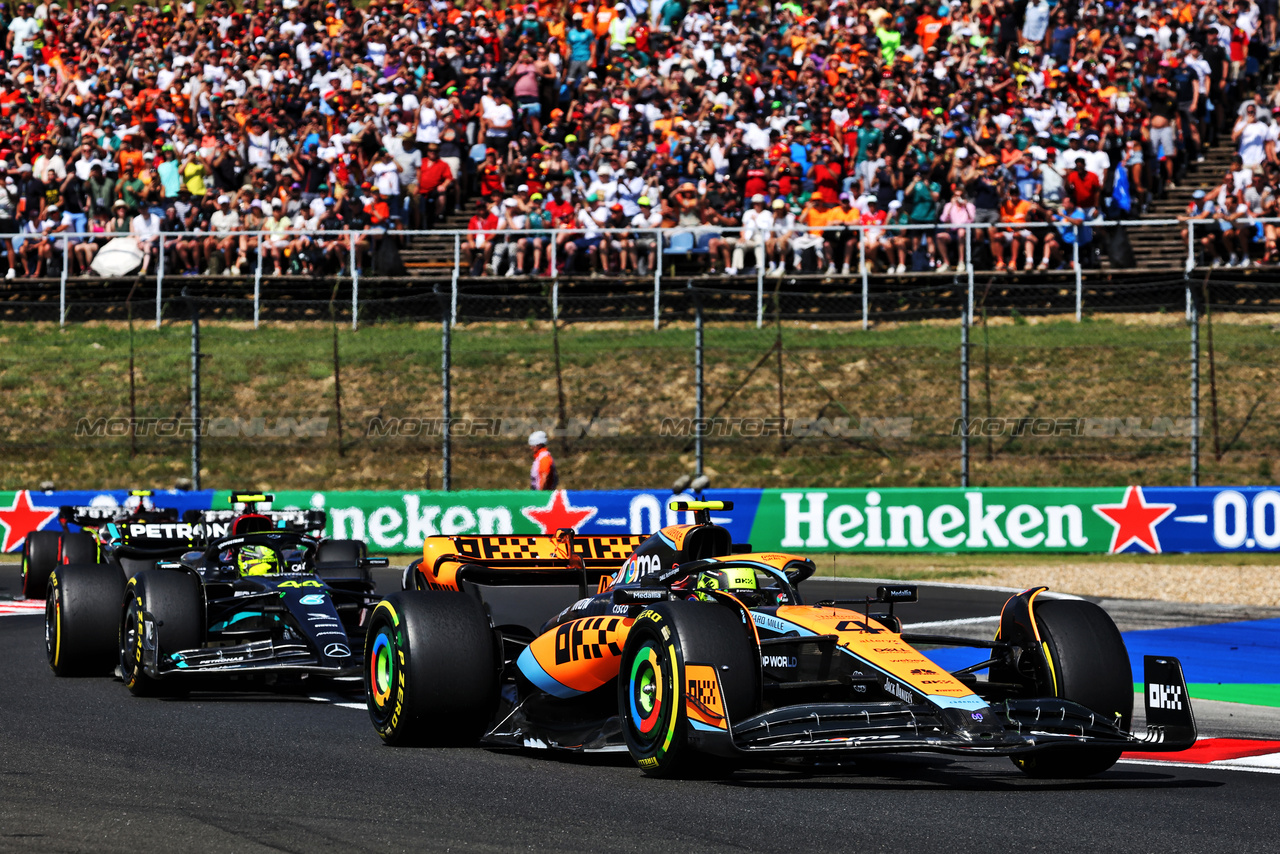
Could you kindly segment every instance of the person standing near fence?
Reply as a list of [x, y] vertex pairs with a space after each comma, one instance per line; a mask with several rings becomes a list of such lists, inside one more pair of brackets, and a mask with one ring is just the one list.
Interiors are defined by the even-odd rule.
[[558, 486], [558, 476], [554, 460], [546, 446], [547, 438], [545, 431], [535, 431], [528, 437], [528, 443], [533, 455], [533, 460], [530, 471], [530, 489], [537, 491], [554, 491]]

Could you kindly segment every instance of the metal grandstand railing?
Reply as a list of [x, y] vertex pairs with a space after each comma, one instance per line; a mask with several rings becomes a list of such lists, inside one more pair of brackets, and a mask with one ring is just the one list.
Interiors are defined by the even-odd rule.
[[[955, 315], [960, 306], [920, 298], [948, 280], [948, 301], [958, 297], [971, 317], [976, 305], [1035, 314], [1073, 314], [1078, 321], [1088, 311], [1171, 309], [1176, 301], [1189, 314], [1189, 303], [1176, 292], [1197, 268], [1208, 267], [1201, 240], [1239, 227], [1221, 220], [1156, 219], [1117, 221], [1095, 219], [1075, 228], [1045, 223], [852, 225], [813, 229], [797, 225], [792, 236], [812, 233], [857, 242], [848, 271], [824, 272], [820, 246], [816, 269], [792, 268], [775, 277], [760, 263], [732, 275], [707, 273], [707, 242], [714, 237], [736, 240], [743, 228], [596, 229], [598, 236], [614, 242], [623, 234], [652, 243], [656, 261], [643, 276], [613, 272], [602, 278], [580, 269], [562, 269], [561, 232], [390, 231], [289, 233], [290, 252], [299, 251], [292, 241], [331, 246], [342, 255], [342, 271], [309, 276], [271, 276], [264, 269], [264, 251], [246, 252], [248, 265], [227, 285], [226, 310], [259, 323], [268, 307], [278, 313], [309, 302], [329, 303], [335, 284], [340, 292], [344, 317], [356, 329], [363, 320], [438, 317], [441, 293], [447, 293], [449, 317], [478, 316], [477, 303], [486, 303], [495, 319], [520, 316], [522, 302], [537, 302], [536, 315], [577, 321], [648, 318], [656, 329], [674, 317], [688, 317], [687, 282], [720, 288], [739, 316], [762, 326], [774, 298], [794, 305], [797, 318], [806, 315], [860, 321], [865, 329], [877, 321]], [[82, 238], [101, 239], [103, 234], [60, 233], [20, 235], [14, 241], [51, 240], [57, 275], [36, 280], [21, 278], [0, 283], [0, 311], [15, 319], [56, 319], [60, 325], [124, 300], [152, 303], [156, 326], [187, 280], [173, 270], [173, 247], [180, 241], [249, 237], [267, 240], [281, 236], [270, 232], [162, 233], [151, 238], [159, 250], [148, 273], [109, 277], [73, 272], [73, 245]], [[491, 241], [546, 239], [544, 263], [538, 276], [470, 276], [462, 260], [467, 240], [479, 236]], [[953, 256], [963, 247], [964, 269], [919, 267], [899, 273], [868, 254], [868, 240], [933, 235], [948, 234]], [[451, 242], [452, 248], [429, 269], [390, 277], [374, 271], [369, 252], [389, 237], [408, 253], [418, 237]], [[1026, 232], [1039, 238], [1035, 261], [1041, 260], [1045, 235], [1052, 235], [1057, 246], [1052, 269], [1029, 268], [1020, 257], [1013, 271], [990, 270], [989, 240]], [[1222, 281], [1250, 279], [1233, 301], [1243, 310], [1280, 309], [1280, 267], [1243, 270], [1225, 268], [1211, 274]], [[1124, 242], [1149, 246], [1140, 262], [1113, 257], [1118, 233]], [[1248, 220], [1261, 248], [1265, 231], [1280, 219]], [[201, 276], [201, 290], [213, 295], [224, 277]], [[694, 238], [673, 251], [680, 234]], [[790, 295], [807, 292], [813, 296], [807, 303]], [[1091, 232], [1089, 241], [1076, 238], [1080, 231]], [[750, 248], [744, 254], [750, 262], [757, 257]]]

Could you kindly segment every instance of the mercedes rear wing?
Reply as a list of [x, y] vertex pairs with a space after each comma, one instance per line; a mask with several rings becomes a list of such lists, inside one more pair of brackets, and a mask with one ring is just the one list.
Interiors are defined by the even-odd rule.
[[[273, 530], [285, 530], [301, 534], [323, 533], [327, 523], [327, 513], [322, 510], [288, 509], [290, 510], [254, 510], [251, 515], [266, 518]], [[183, 521], [208, 525], [225, 525], [229, 530], [234, 521], [247, 515], [239, 510], [190, 510], [183, 514]]]
[[85, 505], [64, 505], [59, 507], [58, 522], [65, 531], [71, 523], [84, 528], [96, 528], [114, 522], [135, 521], [145, 523], [173, 523], [178, 521], [178, 512], [176, 508], [156, 508], [151, 506], [148, 500], [154, 496], [154, 491], [146, 489], [133, 489], [128, 491], [129, 498], [140, 499], [134, 507], [129, 503], [107, 506]]

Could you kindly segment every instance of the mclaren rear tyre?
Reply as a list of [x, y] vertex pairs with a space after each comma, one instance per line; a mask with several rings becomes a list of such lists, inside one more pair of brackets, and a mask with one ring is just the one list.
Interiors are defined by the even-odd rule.
[[97, 542], [91, 534], [83, 532], [62, 535], [62, 549], [61, 562], [69, 565], [74, 564], [99, 564], [99, 551]]
[[[1133, 707], [1133, 680], [1128, 654], [1121, 634], [1105, 610], [1093, 603], [1081, 600], [1046, 600], [1035, 603], [1034, 616], [1043, 643], [1053, 696], [1078, 703], [1128, 731], [1131, 722]], [[1069, 779], [1093, 776], [1111, 768], [1122, 754], [1120, 749], [1066, 747], [1014, 757], [1013, 762], [1029, 776], [1047, 779]]]
[[55, 531], [34, 531], [27, 534], [23, 544], [21, 560], [22, 590], [24, 598], [39, 599], [46, 597], [50, 575], [60, 561], [60, 540], [62, 535]]
[[[657, 777], [694, 777], [719, 776], [732, 771], [734, 765], [721, 758], [697, 753], [690, 744], [691, 710], [704, 726], [712, 727], [751, 716], [759, 710], [761, 679], [759, 651], [739, 612], [719, 604], [695, 602], [665, 602], [642, 611], [630, 629], [622, 655], [618, 681], [618, 700], [623, 733], [631, 756], [645, 773]], [[689, 665], [706, 666], [706, 670], [691, 671]]]
[[[180, 682], [161, 683], [144, 672], [144, 644], [157, 644], [157, 662], [176, 652], [197, 648], [203, 643], [205, 614], [199, 579], [189, 573], [173, 570], [150, 570], [141, 572], [129, 579], [126, 587], [123, 616], [118, 626], [118, 655], [122, 676], [127, 688], [136, 696], [152, 696], [180, 691], [183, 687]], [[154, 621], [149, 629], [145, 619], [148, 614]], [[145, 637], [148, 630], [155, 632], [155, 637]]]
[[448, 746], [475, 744], [492, 723], [499, 699], [500, 644], [481, 602], [465, 594], [439, 591], [402, 591], [380, 602], [371, 613], [366, 636], [364, 679], [368, 709], [376, 731], [388, 745]]
[[119, 571], [94, 565], [66, 565], [57, 567], [49, 577], [45, 616], [45, 634], [47, 658], [50, 667], [57, 676], [90, 675], [105, 675], [111, 672], [117, 660], [116, 634], [125, 585], [123, 577]]

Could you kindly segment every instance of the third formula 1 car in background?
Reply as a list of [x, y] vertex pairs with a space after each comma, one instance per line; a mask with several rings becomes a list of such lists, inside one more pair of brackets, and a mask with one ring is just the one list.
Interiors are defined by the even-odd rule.
[[[173, 508], [156, 508], [152, 502], [153, 490], [132, 489], [122, 505], [102, 506], [88, 505], [59, 507], [58, 520], [61, 530], [30, 531], [23, 544], [21, 557], [23, 597], [28, 598], [45, 598], [49, 576], [57, 565], [82, 564], [94, 565], [104, 561], [99, 538], [112, 536], [109, 526], [124, 526], [127, 531], [130, 525], [173, 526], [179, 524], [178, 511]], [[81, 529], [72, 531], [72, 525]]]
[[[585, 751], [627, 750], [644, 772], [661, 777], [770, 762], [834, 762], [873, 752], [918, 751], [1009, 757], [1027, 774], [1044, 777], [1083, 777], [1109, 769], [1124, 750], [1177, 751], [1193, 745], [1197, 731], [1177, 659], [1146, 657], [1147, 731], [1132, 734], [1133, 684], [1127, 650], [1113, 622], [1099, 606], [1082, 600], [1045, 600], [1039, 587], [1010, 597], [1002, 609], [998, 636], [991, 642], [904, 631], [894, 609], [917, 600], [911, 585], [885, 585], [869, 600], [804, 602], [800, 587], [816, 571], [810, 559], [733, 544], [728, 531], [710, 522], [710, 511], [731, 508], [727, 502], [675, 502], [671, 509], [694, 512], [695, 524], [666, 527], [649, 537], [577, 537], [568, 528], [551, 537], [463, 536], [429, 538], [406, 578], [407, 589], [379, 603], [369, 619], [364, 672], [370, 716], [379, 735], [390, 744], [478, 742], [489, 745]], [[925, 645], [981, 646], [988, 659], [951, 673], [928, 658]]]
[[[259, 507], [273, 499], [271, 494], [239, 492], [230, 495], [230, 509], [187, 510], [180, 519], [176, 508], [155, 507], [151, 490], [132, 490], [124, 505], [108, 507], [88, 506], [63, 506], [58, 514], [62, 532], [42, 531], [29, 533], [23, 552], [23, 588], [26, 598], [44, 598], [50, 573], [58, 565], [92, 565], [108, 567], [128, 578], [165, 560], [175, 560], [188, 551], [201, 548], [212, 539], [234, 533], [274, 530], [321, 534], [328, 520], [323, 510], [272, 510]], [[363, 542], [348, 540], [329, 540], [325, 546], [329, 560], [354, 559], [368, 554]], [[72, 525], [82, 528], [72, 532]]]

